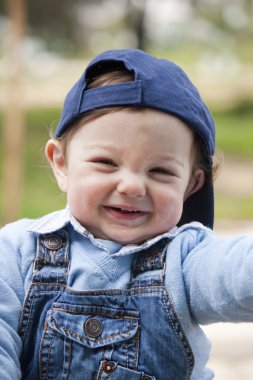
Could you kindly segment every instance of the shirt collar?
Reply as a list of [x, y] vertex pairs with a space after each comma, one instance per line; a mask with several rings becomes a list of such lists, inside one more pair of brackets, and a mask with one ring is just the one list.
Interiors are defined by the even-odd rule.
[[46, 234], [55, 232], [61, 229], [67, 225], [70, 221], [70, 213], [68, 208], [62, 210], [50, 213], [38, 219], [37, 219], [29, 226], [28, 231], [33, 232], [39, 234]]
[[[37, 234], [48, 234], [53, 233], [61, 229], [69, 224], [79, 233], [89, 239], [93, 245], [105, 251], [108, 251], [107, 247], [101, 242], [101, 239], [97, 239], [84, 227], [72, 216], [68, 207], [65, 208], [65, 209], [51, 213], [40, 218], [35, 220], [29, 227], [28, 230], [29, 232], [33, 232]], [[148, 248], [163, 238], [171, 239], [177, 235], [179, 231], [179, 227], [175, 227], [167, 232], [150, 239], [146, 241], [141, 244], [129, 244], [120, 248], [118, 252], [113, 255], [117, 256], [126, 255], [140, 251], [144, 249]]]

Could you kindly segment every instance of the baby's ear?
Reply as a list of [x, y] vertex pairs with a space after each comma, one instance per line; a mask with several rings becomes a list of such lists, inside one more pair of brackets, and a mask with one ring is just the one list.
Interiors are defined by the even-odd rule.
[[59, 187], [61, 191], [66, 192], [67, 190], [67, 168], [65, 156], [62, 147], [61, 143], [57, 140], [53, 139], [50, 139], [47, 143], [45, 149], [45, 153], [48, 160], [52, 168]]
[[205, 175], [203, 170], [201, 169], [197, 169], [193, 174], [189, 182], [185, 193], [185, 197], [184, 199], [185, 201], [188, 197], [202, 188], [205, 182]]

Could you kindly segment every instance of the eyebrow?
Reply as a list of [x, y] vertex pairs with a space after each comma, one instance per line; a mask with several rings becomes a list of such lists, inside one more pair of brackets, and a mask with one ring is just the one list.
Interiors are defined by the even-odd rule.
[[[121, 149], [109, 142], [100, 142], [96, 143], [89, 143], [85, 146], [92, 149], [95, 148], [103, 150], [109, 150], [117, 153], [121, 153]], [[185, 165], [185, 160], [179, 160], [173, 155], [167, 152], [165, 153], [159, 154], [155, 154], [154, 161], [167, 161], [176, 162], [179, 166], [184, 167]]]
[[184, 167], [185, 161], [186, 160], [178, 160], [173, 154], [165, 153], [163, 154], [157, 154], [154, 158], [155, 161], [170, 161], [175, 162], [180, 166]]
[[112, 149], [117, 150], [118, 150], [116, 146], [115, 145], [111, 143], [99, 142], [94, 142], [92, 143], [85, 143], [86, 146], [93, 148]]

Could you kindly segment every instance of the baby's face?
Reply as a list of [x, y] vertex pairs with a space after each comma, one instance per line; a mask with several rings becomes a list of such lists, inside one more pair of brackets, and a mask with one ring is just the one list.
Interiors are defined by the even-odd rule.
[[66, 166], [64, 170], [64, 180], [61, 179], [61, 189], [67, 192], [67, 200], [71, 211], [75, 218], [96, 237], [115, 241], [123, 244], [138, 243], [167, 231], [178, 223], [181, 216], [184, 200], [201, 186], [202, 173], [198, 171], [193, 176], [192, 172], [194, 157], [192, 131], [179, 120], [167, 114], [154, 110], [146, 109], [139, 111], [124, 110], [108, 114], [86, 124], [80, 128], [70, 141]]

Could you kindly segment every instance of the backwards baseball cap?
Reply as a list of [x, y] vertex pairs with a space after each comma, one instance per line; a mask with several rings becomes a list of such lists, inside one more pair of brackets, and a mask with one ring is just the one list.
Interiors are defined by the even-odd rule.
[[[61, 118], [54, 136], [58, 139], [75, 121], [81, 118], [89, 111], [101, 108], [116, 106], [128, 106], [145, 107], [163, 111], [180, 119], [199, 135], [203, 143], [207, 157], [211, 165], [215, 147], [215, 128], [213, 119], [207, 107], [201, 98], [199, 92], [182, 69], [170, 60], [156, 58], [140, 50], [134, 49], [125, 49], [121, 50], [111, 50], [100, 54], [91, 61], [81, 77], [68, 93], [64, 103]], [[193, 221], [198, 221], [210, 228], [213, 228], [214, 210], [213, 184], [206, 182], [204, 186], [185, 201], [183, 213], [179, 225]], [[134, 80], [124, 83], [109, 84], [87, 90], [87, 85], [94, 72], [97, 76], [100, 70], [104, 71], [104, 67], [114, 67], [117, 63], [123, 65], [125, 69], [133, 74]]]

